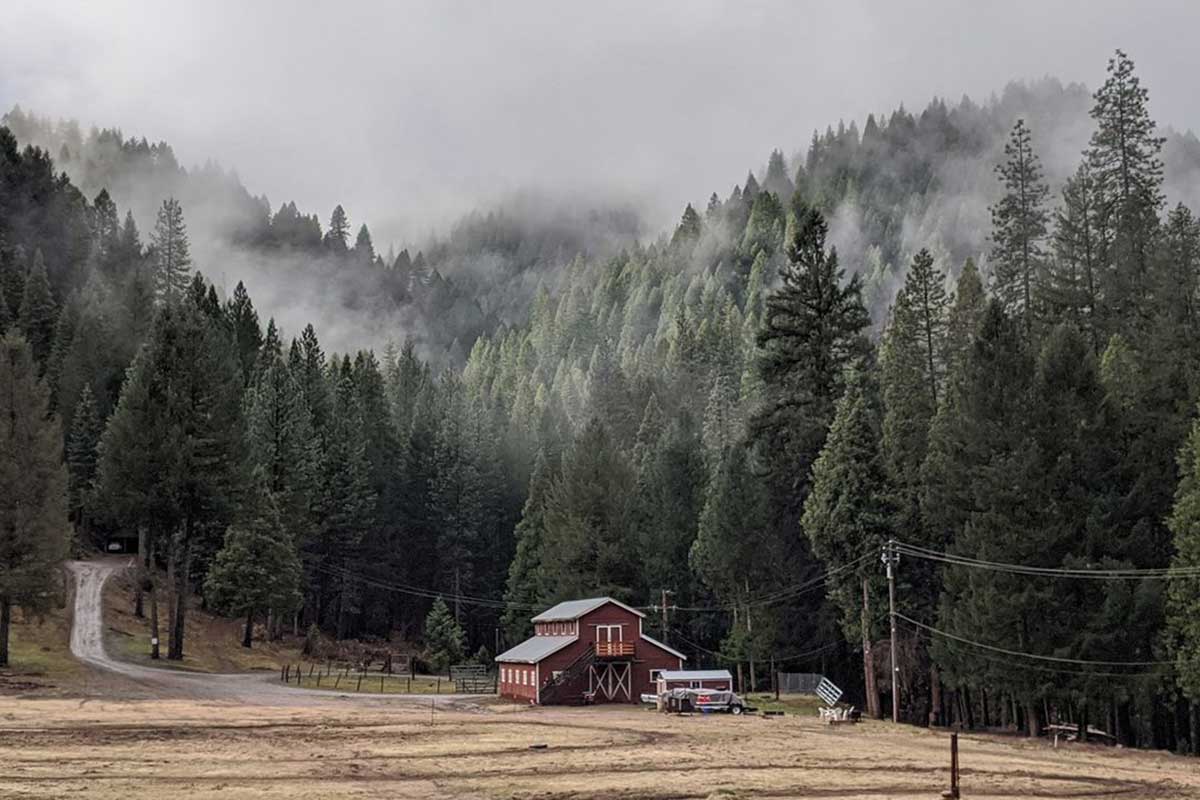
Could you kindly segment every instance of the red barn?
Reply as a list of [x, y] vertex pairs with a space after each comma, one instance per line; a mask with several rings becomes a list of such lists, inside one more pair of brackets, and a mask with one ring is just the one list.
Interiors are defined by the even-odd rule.
[[642, 693], [657, 693], [657, 679], [660, 671], [681, 669], [687, 656], [646, 635], [642, 629], [644, 614], [610, 597], [563, 602], [532, 618], [535, 628], [534, 636], [496, 657], [499, 670], [499, 694], [503, 696], [539, 704], [569, 704], [587, 702], [638, 702]]

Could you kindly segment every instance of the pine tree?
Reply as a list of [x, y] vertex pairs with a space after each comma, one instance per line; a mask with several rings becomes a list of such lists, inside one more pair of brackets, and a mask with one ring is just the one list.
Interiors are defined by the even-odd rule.
[[225, 311], [231, 325], [236, 342], [245, 384], [250, 382], [259, 351], [263, 341], [263, 336], [257, 313], [242, 281], [238, 281], [232, 297], [227, 303]]
[[545, 506], [552, 481], [551, 468], [544, 452], [539, 449], [520, 521], [515, 530], [516, 550], [509, 567], [504, 601], [506, 606], [501, 622], [508, 641], [513, 642], [521, 641], [532, 633], [529, 610], [545, 605], [548, 593], [544, 584], [542, 563], [545, 532]]
[[1134, 64], [1124, 52], [1118, 50], [1108, 64], [1108, 79], [1095, 93], [1091, 115], [1097, 126], [1085, 155], [1094, 184], [1098, 215], [1111, 239], [1104, 254], [1106, 265], [1106, 300], [1120, 319], [1131, 318], [1145, 300], [1150, 288], [1150, 267], [1151, 247], [1158, 223], [1157, 215], [1163, 203], [1162, 185], [1163, 165], [1159, 157], [1164, 139], [1154, 135], [1156, 127], [1148, 112], [1148, 92], [1134, 73]]
[[683, 244], [693, 243], [699, 239], [703, 228], [703, 223], [699, 215], [689, 202], [684, 211], [681, 220], [672, 237], [672, 246], [679, 246]]
[[[860, 561], [862, 555], [880, 552], [891, 533], [891, 510], [886, 496], [888, 483], [881, 458], [878, 410], [871, 401], [864, 377], [856, 371], [838, 405], [825, 446], [813, 469], [813, 488], [805, 504], [802, 526], [817, 556], [832, 570]], [[872, 643], [878, 634], [869, 607], [882, 608], [884, 590], [874, 558], [861, 563], [854, 572], [859, 581], [838, 580], [826, 591], [841, 613], [841, 625], [848, 642], [861, 642], [864, 649], [864, 668], [868, 714], [880, 716], [878, 692], [875, 687], [875, 666], [872, 656]]]
[[361, 225], [356, 237], [353, 253], [356, 259], [364, 264], [374, 264], [376, 255], [372, 240], [371, 235], [366, 224]]
[[182, 208], [177, 200], [172, 197], [164, 201], [158, 212], [154, 231], [151, 238], [151, 243], [154, 259], [155, 286], [158, 299], [162, 302], [173, 302], [183, 298], [192, 279], [190, 249]]
[[1092, 338], [1094, 348], [1098, 342], [1097, 328], [1103, 328], [1101, 294], [1102, 262], [1107, 236], [1103, 226], [1104, 220], [1098, 211], [1095, 185], [1086, 161], [1066, 183], [1062, 191], [1062, 206], [1055, 211], [1054, 258], [1051, 264], [1047, 292], [1047, 313], [1054, 318], [1067, 317]]
[[285, 614], [299, 607], [301, 599], [300, 589], [301, 567], [292, 537], [284, 529], [265, 474], [260, 470], [255, 477], [249, 507], [241, 514], [242, 518], [227, 529], [222, 549], [217, 553], [204, 585], [206, 599], [219, 609], [245, 618], [242, 646], [248, 648], [252, 645], [253, 622], [256, 614], [268, 609], [277, 614]]
[[434, 601], [431, 609], [425, 620], [424, 635], [426, 658], [432, 668], [440, 673], [449, 669], [449, 666], [462, 662], [466, 648], [466, 635], [453, 616], [442, 598], [438, 597]]
[[1040, 297], [1045, 280], [1043, 242], [1047, 234], [1048, 213], [1044, 207], [1049, 194], [1038, 157], [1033, 149], [1031, 133], [1020, 118], [1013, 128], [1005, 149], [1006, 161], [995, 168], [1005, 190], [1003, 198], [991, 208], [993, 232], [991, 256], [995, 263], [996, 291], [1010, 314], [1021, 316], [1028, 335], [1039, 312]]
[[317, 503], [318, 535], [313, 556], [317, 567], [332, 571], [334, 577], [332, 597], [322, 597], [324, 616], [334, 627], [338, 640], [346, 637], [354, 620], [360, 611], [361, 571], [360, 553], [364, 537], [371, 528], [374, 500], [371, 489], [362, 414], [348, 366], [335, 369], [336, 390], [326, 433]]
[[987, 303], [987, 296], [978, 270], [973, 259], [968, 258], [957, 280], [954, 298], [949, 311], [946, 335], [946, 361], [948, 374], [960, 368], [971, 348], [973, 339], [977, 331]]
[[[277, 351], [260, 369], [246, 392], [244, 402], [249, 457], [253, 468], [262, 472], [285, 530], [298, 545], [311, 539], [313, 524], [313, 497], [316, 493], [320, 458], [312, 430], [311, 417], [298, 383]], [[270, 351], [264, 345], [264, 356]]]
[[338, 254], [345, 254], [348, 249], [350, 230], [347, 214], [339, 203], [332, 212], [328, 230], [324, 238], [324, 243], [327, 248]]
[[796, 530], [809, 483], [811, 466], [819, 454], [843, 386], [845, 368], [870, 350], [863, 333], [870, 321], [861, 299], [861, 284], [857, 274], [846, 281], [834, 249], [825, 250], [827, 226], [819, 211], [803, 208], [793, 223], [787, 251], [789, 262], [780, 274], [782, 285], [766, 298], [762, 327], [757, 336], [759, 375], [765, 387], [765, 403], [751, 421], [751, 433], [759, 463], [767, 470], [779, 533]]
[[546, 505], [543, 569], [550, 600], [555, 601], [576, 597], [607, 595], [630, 602], [636, 596], [639, 573], [638, 560], [629, 527], [630, 504], [635, 478], [631, 466], [601, 421], [592, 419], [564, 454], [560, 475], [550, 490]]
[[88, 526], [89, 512], [95, 487], [99, 444], [103, 429], [90, 384], [84, 383], [74, 412], [72, 424], [67, 437], [66, 453], [69, 481], [69, 511], [78, 529], [86, 530]]
[[[1175, 493], [1175, 502], [1168, 524], [1173, 535], [1175, 554], [1171, 566], [1177, 569], [1194, 569], [1200, 566], [1200, 420], [1193, 424], [1188, 438], [1179, 454], [1180, 481]], [[1176, 580], [1169, 585], [1168, 623], [1174, 642], [1174, 656], [1177, 662], [1178, 675], [1177, 680], [1185, 695], [1194, 701], [1200, 698], [1200, 613], [1200, 585], [1191, 580]]]
[[44, 261], [40, 249], [34, 253], [32, 266], [24, 285], [19, 314], [19, 326], [33, 353], [35, 360], [39, 366], [39, 374], [45, 374], [53, 347], [58, 310], [50, 286]]
[[44, 382], [38, 378], [30, 345], [18, 334], [9, 334], [0, 340], [0, 667], [9, 666], [9, 630], [12, 609], [17, 606], [30, 615], [46, 611], [59, 591], [59, 563], [67, 554], [69, 542], [66, 495], [67, 474], [62, 461], [61, 434], [57, 420], [50, 414], [48, 390]]

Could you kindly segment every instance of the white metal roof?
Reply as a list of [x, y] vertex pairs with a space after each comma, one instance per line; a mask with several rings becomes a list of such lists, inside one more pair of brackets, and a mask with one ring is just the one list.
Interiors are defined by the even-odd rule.
[[556, 622], [576, 620], [593, 610], [607, 603], [612, 603], [640, 617], [645, 617], [643, 613], [610, 597], [597, 597], [588, 599], [565, 601], [558, 604], [532, 618], [532, 622]]
[[495, 662], [536, 663], [553, 654], [576, 641], [577, 637], [573, 636], [534, 636], [495, 657]]
[[690, 670], [664, 671], [660, 672], [660, 677], [665, 680], [671, 681], [676, 680], [727, 680], [732, 681], [732, 675], [728, 670], [721, 669], [717, 670]]
[[686, 661], [688, 657], [682, 653], [655, 639], [642, 632], [641, 637], [661, 649]]

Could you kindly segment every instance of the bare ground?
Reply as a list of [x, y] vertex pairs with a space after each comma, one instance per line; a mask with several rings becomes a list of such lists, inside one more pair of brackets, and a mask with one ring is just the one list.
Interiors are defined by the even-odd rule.
[[[170, 797], [174, 800], [219, 796], [235, 798], [520, 798], [524, 800], [591, 798], [934, 798], [948, 785], [948, 734], [879, 722], [831, 729], [809, 715], [772, 718], [713, 716], [672, 717], [629, 707], [529, 709], [482, 699], [350, 695], [286, 688], [261, 675], [202, 675], [154, 670], [109, 659], [94, 629], [101, 623], [95, 597], [104, 575], [77, 565], [82, 591], [77, 593], [72, 645], [89, 679], [75, 697], [0, 696], [0, 799], [84, 796], [105, 800]], [[1058, 748], [1013, 737], [967, 735], [960, 738], [964, 798], [1200, 798], [1200, 771], [1195, 760], [1159, 753], [1077, 745]]]
[[[832, 728], [806, 717], [771, 719], [718, 716], [673, 717], [631, 708], [553, 709], [478, 708], [443, 711], [406, 705], [362, 707], [354, 698], [314, 708], [180, 700], [126, 701], [0, 700], [0, 797], [195, 798], [211, 796], [258, 798], [439, 798], [730, 798], [753, 797], [895, 798], [935, 797], [947, 786], [948, 735], [881, 723]], [[1200, 798], [1200, 773], [1194, 761], [1165, 754], [1080, 746], [1057, 749], [1016, 739], [973, 735], [960, 738], [964, 796], [999, 798]]]

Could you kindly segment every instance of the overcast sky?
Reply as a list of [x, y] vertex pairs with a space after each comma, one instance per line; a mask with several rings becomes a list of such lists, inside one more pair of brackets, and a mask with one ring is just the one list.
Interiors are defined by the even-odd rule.
[[273, 204], [292, 199], [326, 219], [333, 204], [344, 203], [354, 224], [366, 220], [380, 242], [415, 239], [447, 219], [521, 187], [609, 192], [673, 217], [683, 204], [729, 188], [777, 146], [790, 154], [806, 143], [813, 128], [905, 104], [918, 109], [933, 96], [983, 98], [1012, 79], [1051, 75], [1096, 86], [1114, 47], [1129, 51], [1152, 94], [1152, 112], [1161, 123], [1196, 128], [1200, 113], [1194, 33], [1200, 28], [1200, 2], [903, 2], [899, 0], [808, 2], [522, 2], [308, 2], [304, 0], [160, 2], [14, 0], [0, 20], [0, 108], [20, 104], [43, 115], [66, 116], [171, 143], [185, 166], [211, 158], [236, 169], [251, 192], [268, 194]]

